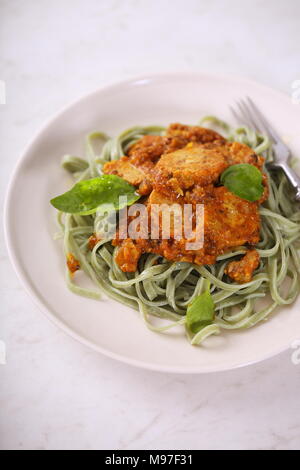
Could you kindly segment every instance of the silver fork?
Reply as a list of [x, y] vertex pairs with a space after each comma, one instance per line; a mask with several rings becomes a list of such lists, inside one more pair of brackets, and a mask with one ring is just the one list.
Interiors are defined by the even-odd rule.
[[270, 139], [272, 141], [274, 153], [274, 161], [267, 163], [267, 168], [271, 170], [282, 170], [285, 174], [290, 183], [296, 192], [295, 200], [300, 203], [300, 178], [292, 168], [288, 164], [291, 154], [289, 149], [277, 133], [251, 99], [248, 97], [244, 100], [239, 100], [237, 103], [237, 110], [230, 108], [235, 118], [240, 122], [260, 133], [267, 135]]

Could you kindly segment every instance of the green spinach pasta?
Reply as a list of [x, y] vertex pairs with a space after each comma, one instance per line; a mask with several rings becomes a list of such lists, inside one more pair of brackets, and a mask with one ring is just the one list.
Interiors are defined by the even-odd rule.
[[[156, 253], [142, 253], [135, 272], [124, 272], [115, 260], [120, 247], [112, 245], [112, 238], [99, 236], [91, 248], [89, 241], [94, 234], [110, 224], [110, 218], [100, 210], [86, 215], [58, 212], [60, 231], [56, 238], [62, 238], [65, 256], [71, 254], [88, 277], [93, 281], [95, 288], [91, 290], [80, 286], [70, 269], [66, 268], [67, 284], [74, 293], [91, 298], [100, 298], [102, 293], [140, 312], [147, 327], [156, 332], [166, 332], [171, 328], [180, 325], [192, 344], [199, 344], [210, 335], [219, 334], [223, 330], [235, 330], [251, 327], [267, 319], [276, 307], [291, 304], [299, 294], [300, 286], [299, 278], [300, 272], [299, 245], [300, 233], [300, 215], [289, 194], [289, 186], [283, 174], [269, 173], [264, 165], [268, 180], [268, 198], [260, 207], [260, 240], [255, 246], [260, 261], [249, 282], [237, 283], [227, 275], [226, 268], [229, 262], [238, 259], [247, 252], [248, 246], [238, 246], [218, 256], [217, 261], [213, 264], [200, 265], [184, 261], [171, 261]], [[85, 159], [70, 155], [63, 157], [62, 167], [72, 174], [75, 182], [83, 182], [99, 176], [105, 163], [114, 161], [127, 154], [128, 150], [145, 135], [164, 135], [166, 129], [156, 126], [130, 128], [113, 139], [100, 132], [94, 132], [87, 136]], [[217, 127], [229, 142], [239, 142], [248, 146], [258, 155], [263, 155], [266, 162], [273, 160], [272, 146], [268, 138], [245, 127], [235, 129], [214, 117], [205, 117], [200, 125]], [[211, 321], [204, 320], [198, 328], [188, 328], [189, 310], [194, 305], [193, 315], [197, 314], [196, 303], [200, 297], [203, 303], [198, 307], [208, 311], [213, 304], [213, 316]], [[210, 299], [202, 297], [207, 292]], [[101, 150], [96, 149], [103, 143]]]

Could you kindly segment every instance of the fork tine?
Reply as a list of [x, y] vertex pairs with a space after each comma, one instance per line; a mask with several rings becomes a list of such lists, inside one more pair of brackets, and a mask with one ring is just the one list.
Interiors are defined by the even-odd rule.
[[239, 100], [241, 101], [238, 103], [240, 109], [241, 109], [243, 114], [244, 114], [246, 122], [249, 124], [250, 122], [250, 126], [255, 130], [259, 132], [259, 130], [255, 120], [252, 113], [250, 112], [249, 108], [243, 100]]
[[233, 114], [240, 124], [247, 126], [249, 125], [249, 121], [247, 116], [244, 111], [239, 101], [236, 101], [235, 106], [236, 104], [236, 108], [235, 109], [231, 107], [232, 112]]
[[276, 142], [281, 141], [280, 137], [261, 112], [254, 103], [248, 96], [247, 99], [249, 105], [253, 111], [257, 115], [257, 119], [259, 120], [269, 136]]
[[242, 118], [242, 120], [243, 124], [248, 125], [247, 119], [245, 115], [244, 111], [239, 101], [236, 101], [236, 107], [238, 108], [240, 115]]
[[247, 111], [248, 114], [251, 115], [252, 121], [252, 125], [253, 123], [254, 127], [258, 132], [266, 134], [270, 139], [271, 137], [271, 136], [267, 128], [264, 124], [260, 118], [260, 117], [252, 108], [249, 104], [244, 103], [244, 106]]
[[232, 106], [229, 106], [229, 108], [231, 111], [231, 112], [236, 120], [238, 121], [236, 122], [243, 122], [243, 120], [242, 116], [240, 116]]

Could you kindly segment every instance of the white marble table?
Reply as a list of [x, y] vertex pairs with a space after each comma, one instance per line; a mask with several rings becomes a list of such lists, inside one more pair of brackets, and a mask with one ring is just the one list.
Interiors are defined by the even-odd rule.
[[[9, 262], [1, 231], [0, 274], [1, 305], [0, 310], [0, 339], [5, 341], [7, 348], [7, 364], [0, 367], [0, 449], [181, 449], [291, 449], [300, 448], [300, 367], [291, 363], [291, 351], [258, 365], [231, 372], [201, 376], [170, 375], [143, 371], [112, 361], [75, 342], [49, 323], [28, 298], [16, 277]], [[300, 4], [298, 0], [243, 1], [157, 0], [85, 0], [34, 1], [0, 0], [0, 78], [6, 82], [8, 104], [0, 106], [0, 186], [1, 208], [8, 178], [20, 153], [37, 129], [56, 111], [82, 94], [105, 84], [141, 74], [166, 71], [207, 71], [233, 73], [247, 76], [290, 93], [292, 81], [300, 78], [300, 32], [299, 28]]]

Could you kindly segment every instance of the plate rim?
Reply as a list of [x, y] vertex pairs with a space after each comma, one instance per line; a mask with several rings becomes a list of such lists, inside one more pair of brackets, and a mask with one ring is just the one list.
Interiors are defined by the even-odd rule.
[[192, 73], [194, 72], [170, 72], [166, 73], [157, 73], [137, 76], [98, 87], [92, 91], [83, 94], [77, 99], [67, 104], [49, 117], [43, 123], [37, 130], [27, 144], [16, 162], [10, 176], [5, 193], [3, 214], [4, 228], [4, 239], [9, 258], [15, 272], [21, 284], [25, 291], [37, 307], [50, 321], [54, 325], [80, 343], [97, 352], [102, 354], [107, 357], [138, 368], [158, 372], [183, 374], [187, 375], [204, 374], [228, 371], [250, 366], [270, 359], [288, 350], [291, 345], [289, 344], [279, 348], [274, 351], [254, 360], [230, 366], [225, 365], [213, 366], [206, 370], [200, 369], [194, 366], [187, 370], [182, 366], [160, 365], [135, 359], [116, 353], [97, 345], [83, 336], [77, 333], [62, 320], [56, 317], [43, 301], [29, 279], [24, 272], [21, 264], [14, 250], [11, 234], [10, 217], [14, 182], [23, 166], [30, 156], [32, 148], [37, 140], [52, 123], [66, 112], [77, 106], [81, 103], [99, 93], [110, 93], [115, 89], [126, 88], [129, 86], [138, 86], [157, 81], [168, 80], [194, 80], [199, 79], [235, 80], [270, 91], [275, 92], [283, 97], [288, 97], [288, 95], [282, 91], [243, 76], [232, 74], [223, 74], [204, 72]]

